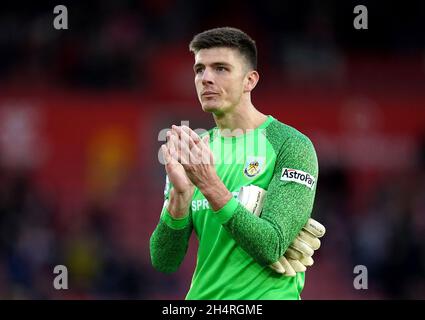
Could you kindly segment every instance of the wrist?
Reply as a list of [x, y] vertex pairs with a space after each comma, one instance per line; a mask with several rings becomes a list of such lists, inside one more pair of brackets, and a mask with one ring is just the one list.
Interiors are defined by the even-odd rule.
[[217, 175], [215, 175], [198, 183], [197, 182], [197, 187], [201, 193], [205, 196], [209, 195], [213, 193], [223, 187], [227, 189]]
[[198, 186], [199, 190], [205, 197], [208, 201], [213, 211], [217, 211], [223, 207], [233, 196], [232, 194], [217, 176], [217, 179], [210, 181], [206, 184], [202, 186]]
[[190, 199], [193, 195], [195, 187], [192, 185], [185, 191], [176, 191], [173, 187], [170, 191], [170, 196], [173, 195], [173, 197], [177, 197], [180, 199], [185, 200]]
[[169, 212], [167, 207], [164, 207], [161, 213], [161, 217], [160, 219], [169, 227], [176, 230], [184, 229], [190, 222], [190, 216], [186, 215], [180, 218], [173, 217], [173, 215]]
[[194, 188], [190, 188], [192, 189], [185, 192], [176, 192], [173, 188], [170, 192], [170, 196], [167, 209], [170, 214], [172, 217], [177, 219], [185, 217], [188, 213], [190, 205], [194, 190]]

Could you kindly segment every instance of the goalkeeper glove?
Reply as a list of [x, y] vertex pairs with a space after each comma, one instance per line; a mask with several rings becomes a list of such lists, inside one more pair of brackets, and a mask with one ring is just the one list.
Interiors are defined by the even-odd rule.
[[[325, 227], [321, 224], [310, 217], [305, 225], [290, 245], [282, 257], [269, 266], [276, 272], [289, 276], [295, 276], [297, 272], [302, 272], [306, 271], [306, 267], [313, 265], [314, 261], [312, 258], [314, 251], [319, 249], [321, 244], [320, 239], [325, 233]], [[266, 190], [251, 184], [250, 186], [243, 186], [240, 190], [238, 197], [239, 202], [248, 210], [257, 216], [260, 216], [262, 209], [266, 193]]]

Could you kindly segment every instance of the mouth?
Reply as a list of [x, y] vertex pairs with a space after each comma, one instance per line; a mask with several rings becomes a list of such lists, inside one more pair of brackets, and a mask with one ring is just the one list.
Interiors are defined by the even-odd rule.
[[218, 94], [217, 92], [209, 91], [205, 91], [201, 93], [201, 96], [204, 97], [210, 97], [217, 96]]

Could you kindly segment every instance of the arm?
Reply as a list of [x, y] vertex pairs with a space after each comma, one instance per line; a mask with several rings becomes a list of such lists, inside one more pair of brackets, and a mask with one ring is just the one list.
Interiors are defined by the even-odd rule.
[[264, 265], [270, 264], [278, 260], [283, 254], [310, 217], [313, 206], [315, 193], [315, 183], [312, 189], [300, 183], [281, 180], [282, 168], [290, 168], [300, 170], [311, 174], [317, 181], [318, 171], [318, 165], [315, 151], [310, 141], [306, 139], [302, 141], [292, 141], [280, 150], [274, 171], [265, 199], [261, 217], [255, 216], [233, 198], [223, 207], [215, 213], [223, 226], [246, 252], [250, 254], [255, 260]]
[[[190, 210], [190, 205], [193, 194], [194, 187], [187, 177], [181, 165], [173, 159], [172, 154], [175, 151], [173, 143], [170, 138], [168, 143], [162, 147], [167, 175], [166, 185], [164, 193], [165, 199], [164, 205], [161, 214], [160, 220], [150, 239], [150, 250], [152, 265], [158, 270], [167, 273], [175, 272], [182, 262], [187, 251], [189, 239], [193, 228]], [[173, 185], [171, 188], [170, 180]]]
[[[196, 164], [191, 163], [183, 165], [188, 176], [204, 195], [209, 202], [218, 220], [241, 247], [257, 261], [262, 264], [267, 265], [277, 261], [283, 254], [307, 221], [312, 211], [316, 187], [315, 182], [312, 188], [307, 186], [281, 177], [283, 168], [297, 169], [308, 173], [317, 180], [318, 174], [318, 167], [316, 154], [313, 145], [306, 136], [293, 136], [283, 143], [277, 151], [277, 160], [264, 204], [262, 216], [258, 217], [252, 214], [235, 199], [219, 178], [216, 173], [210, 157], [209, 161]], [[208, 136], [201, 140], [187, 127], [173, 128], [182, 137], [189, 141], [187, 153], [196, 160], [199, 154], [208, 154], [209, 148], [206, 144], [208, 140]]]
[[190, 210], [189, 209], [187, 214], [179, 218], [175, 218], [170, 212], [172, 205], [170, 204], [175, 203], [173, 207], [182, 206], [182, 202], [187, 201], [183, 199], [178, 199], [178, 196], [174, 196], [173, 188], [170, 193], [170, 200], [165, 200], [164, 205], [159, 222], [150, 239], [150, 250], [152, 265], [159, 271], [166, 273], [171, 273], [176, 271], [182, 262], [187, 251], [190, 236], [193, 228]]

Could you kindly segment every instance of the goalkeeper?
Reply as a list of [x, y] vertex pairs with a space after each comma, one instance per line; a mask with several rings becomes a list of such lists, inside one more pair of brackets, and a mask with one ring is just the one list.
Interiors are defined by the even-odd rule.
[[158, 224], [151, 237], [150, 246], [152, 264], [158, 270], [168, 273], [176, 271], [183, 260], [187, 250], [190, 234], [194, 231], [199, 241], [196, 267], [186, 299], [300, 299], [300, 294], [304, 286], [306, 266], [313, 265], [312, 254], [320, 245], [319, 237], [324, 235], [324, 227], [311, 218], [318, 177], [318, 163], [314, 148], [310, 140], [300, 132], [257, 110], [251, 102], [251, 93], [260, 78], [256, 69], [257, 52], [255, 42], [242, 31], [232, 28], [216, 28], [196, 35], [189, 46], [195, 57], [195, 86], [203, 110], [212, 114], [217, 125], [201, 138], [191, 128], [174, 126], [167, 134], [167, 142], [162, 146], [167, 176], [164, 204]]

